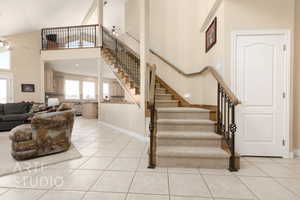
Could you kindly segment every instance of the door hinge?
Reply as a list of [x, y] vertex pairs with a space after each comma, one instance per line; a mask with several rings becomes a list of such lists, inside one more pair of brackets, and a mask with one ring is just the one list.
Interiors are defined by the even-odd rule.
[[283, 46], [283, 51], [286, 51], [287, 49], [287, 45], [285, 43]]
[[283, 138], [282, 142], [282, 146], [285, 146], [286, 144], [286, 142]]
[[283, 99], [284, 98], [286, 98], [286, 93], [284, 91], [282, 94]]

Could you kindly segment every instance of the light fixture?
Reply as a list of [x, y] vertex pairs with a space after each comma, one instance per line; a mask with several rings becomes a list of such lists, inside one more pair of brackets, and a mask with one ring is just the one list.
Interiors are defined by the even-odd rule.
[[116, 26], [112, 26], [112, 30], [111, 31], [113, 35], [118, 36], [118, 32]]
[[108, 4], [108, 1], [105, 0], [103, 3], [104, 7]]
[[79, 67], [79, 64], [75, 64], [76, 67]]
[[10, 50], [10, 46], [9, 42], [8, 42], [4, 40], [0, 39], [0, 52]]
[[5, 48], [9, 49], [9, 42], [8, 42], [4, 40], [1, 40], [0, 38], [0, 48]]

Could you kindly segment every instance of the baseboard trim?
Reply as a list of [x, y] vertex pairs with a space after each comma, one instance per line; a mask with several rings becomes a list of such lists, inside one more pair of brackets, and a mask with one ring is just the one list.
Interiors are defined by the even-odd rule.
[[99, 124], [103, 125], [118, 131], [124, 133], [128, 135], [136, 138], [144, 142], [148, 142], [149, 140], [149, 138], [145, 136], [141, 136], [143, 135], [133, 131], [130, 131], [130, 130], [119, 127], [106, 122], [100, 121], [98, 121]]
[[294, 149], [294, 157], [300, 157], [300, 149], [296, 149], [295, 151]]

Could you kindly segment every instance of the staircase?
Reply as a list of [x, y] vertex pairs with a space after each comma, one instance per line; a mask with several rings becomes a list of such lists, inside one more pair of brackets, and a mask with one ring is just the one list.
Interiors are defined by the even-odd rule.
[[[239, 167], [239, 161], [235, 151], [235, 134], [237, 128], [235, 122], [235, 108], [240, 102], [227, 86], [222, 78], [215, 69], [211, 67], [207, 67], [200, 72], [191, 74], [191, 76], [198, 75], [205, 72], [211, 73], [218, 83], [217, 98], [217, 110], [216, 121], [211, 120], [211, 111], [206, 109], [189, 107], [190, 104], [187, 102], [162, 80], [156, 76], [156, 65], [147, 64], [146, 71], [146, 79], [149, 83], [147, 104], [150, 116], [150, 127], [149, 168], [162, 167], [206, 168], [215, 168], [228, 169], [231, 171], [237, 171]], [[140, 61], [139, 56], [128, 46], [113, 35], [106, 29], [102, 26], [102, 56], [123, 87], [138, 105], [142, 99], [140, 99]], [[185, 76], [190, 77], [178, 69], [174, 69], [178, 72]]]
[[103, 39], [101, 53], [102, 58], [120, 83], [123, 88], [136, 104], [140, 104], [140, 62], [139, 57], [132, 49], [122, 42], [120, 41], [114, 36], [106, 29], [102, 26], [102, 35]]
[[230, 154], [225, 151], [221, 148], [222, 136], [215, 133], [216, 122], [210, 120], [210, 110], [198, 108], [179, 107], [179, 100], [174, 100], [174, 96], [156, 80], [155, 100], [157, 115], [157, 139], [156, 143], [157, 147], [156, 160], [156, 165], [160, 167], [174, 167], [197, 168], [228, 168]]

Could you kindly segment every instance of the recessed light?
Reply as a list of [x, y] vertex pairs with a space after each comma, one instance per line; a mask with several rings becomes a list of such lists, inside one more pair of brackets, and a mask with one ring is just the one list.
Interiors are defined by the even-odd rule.
[[76, 67], [79, 67], [79, 64], [75, 64]]

